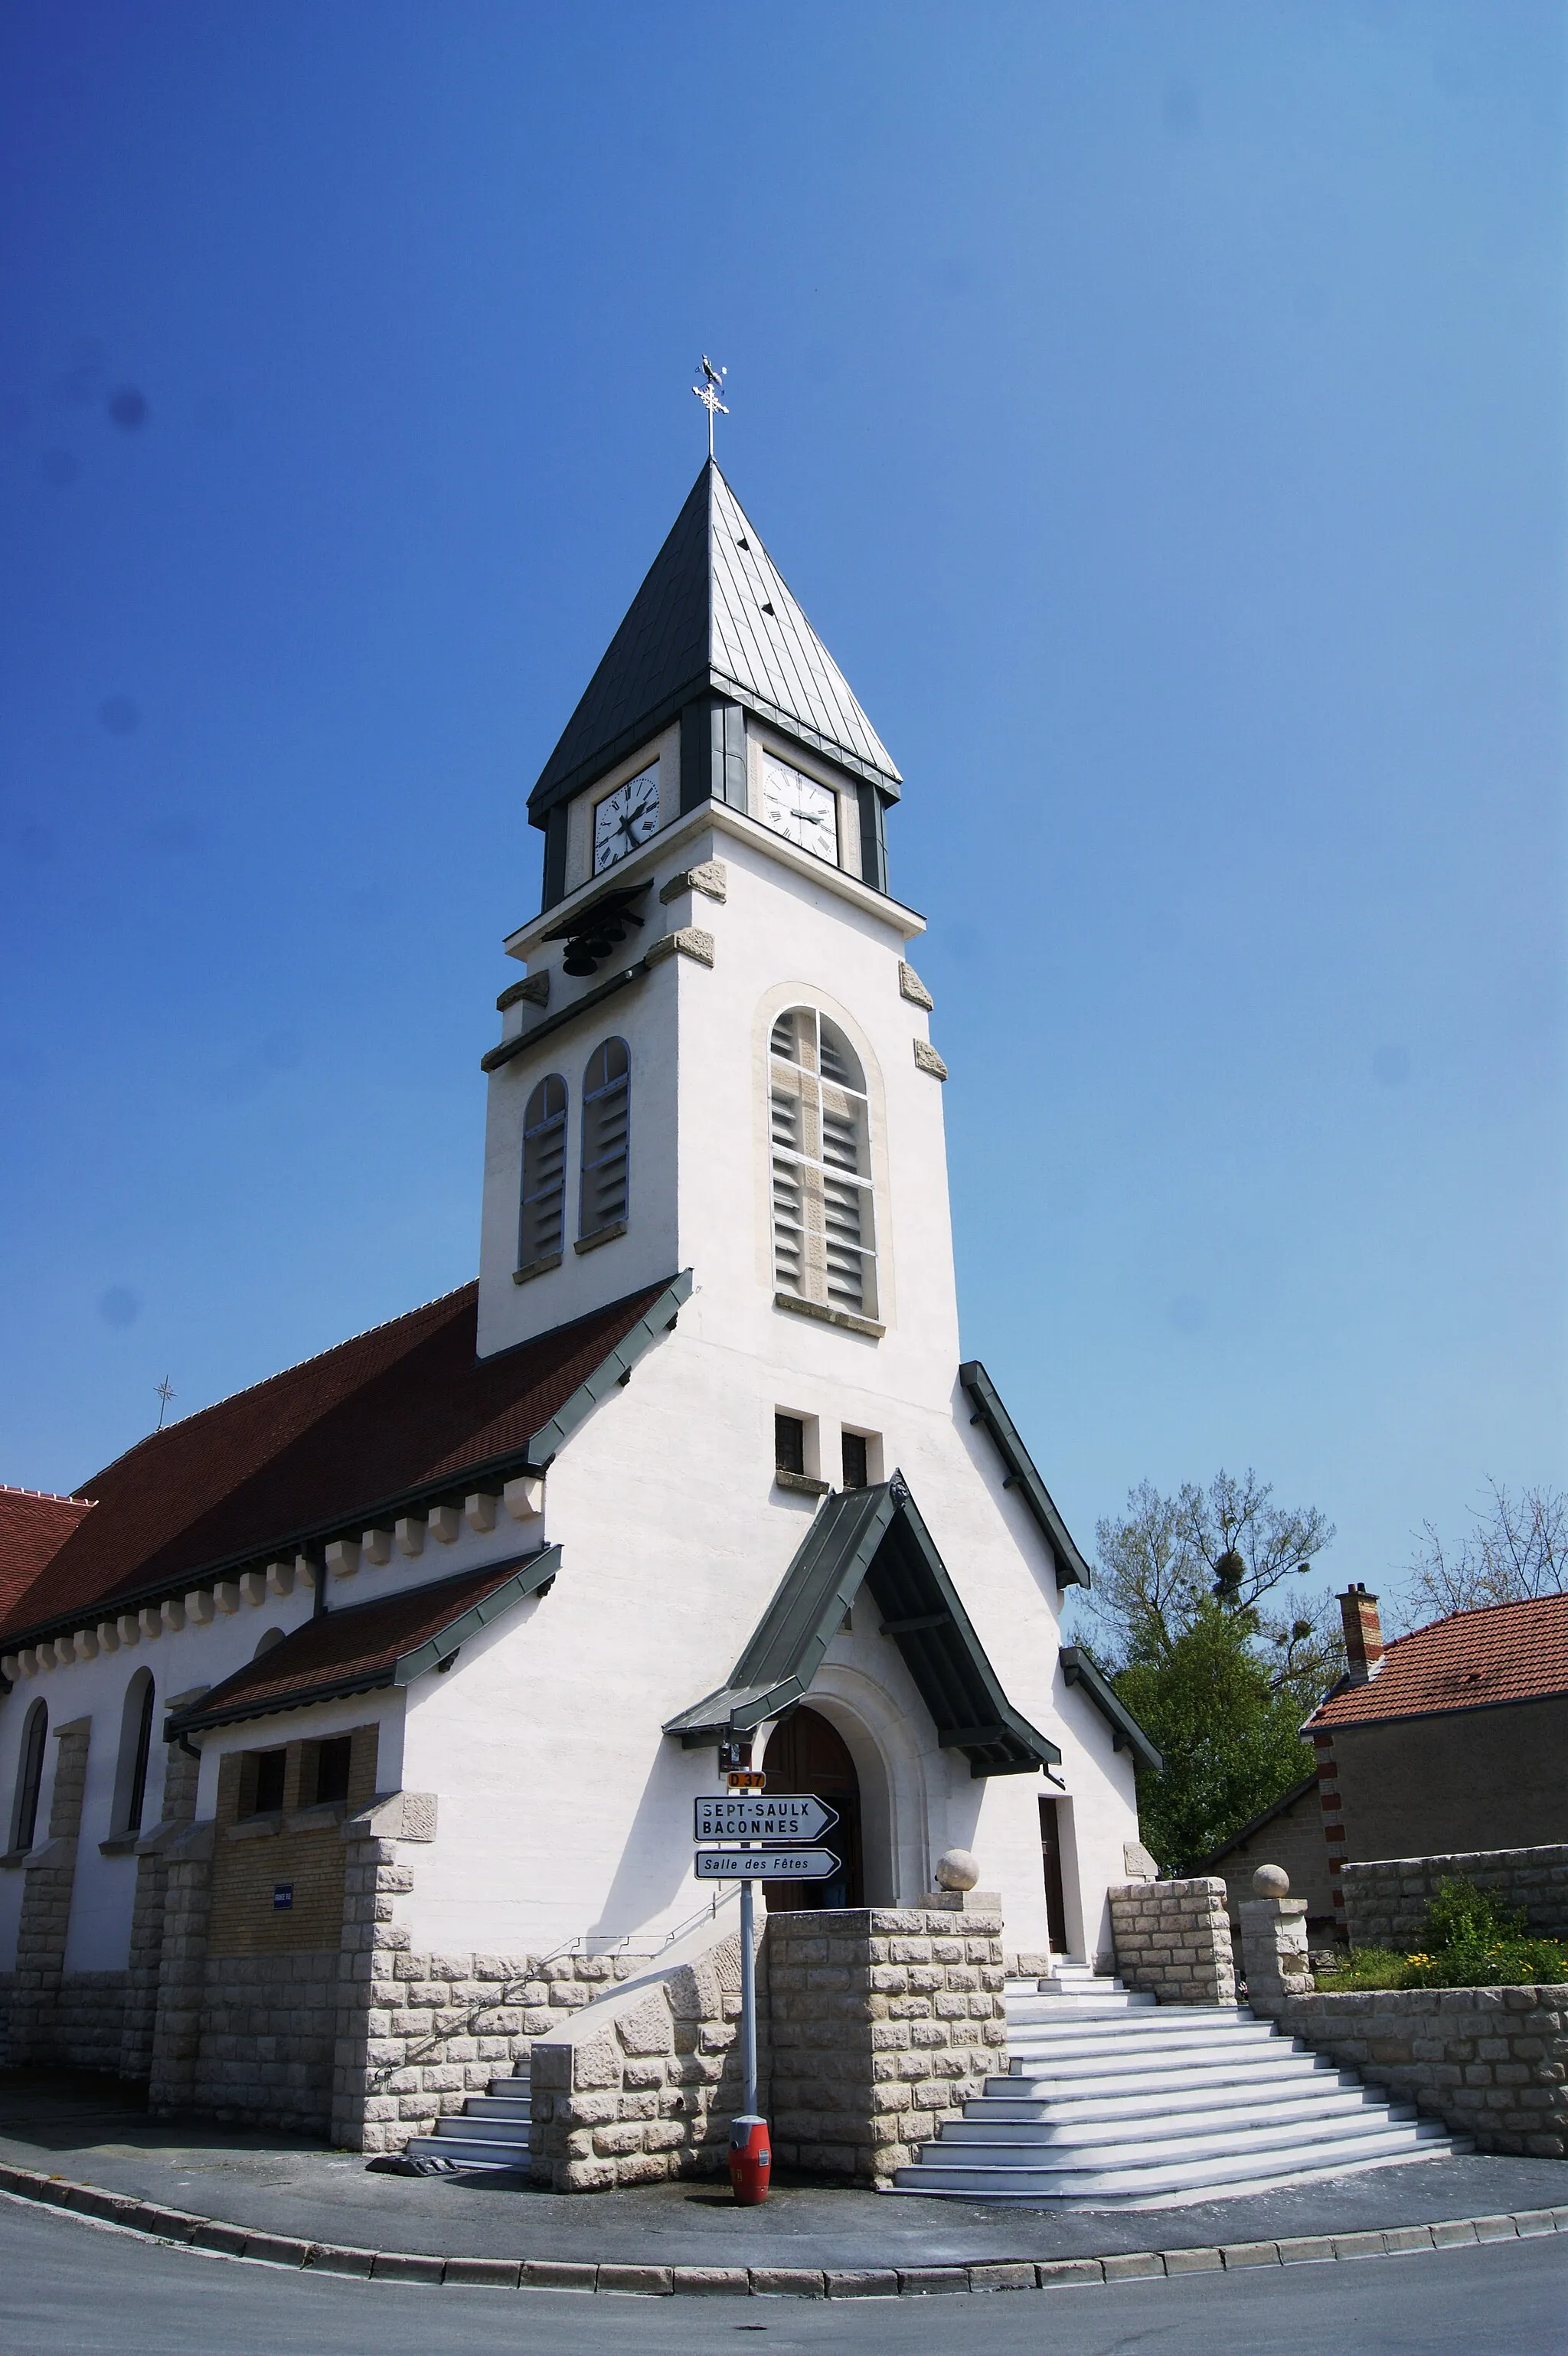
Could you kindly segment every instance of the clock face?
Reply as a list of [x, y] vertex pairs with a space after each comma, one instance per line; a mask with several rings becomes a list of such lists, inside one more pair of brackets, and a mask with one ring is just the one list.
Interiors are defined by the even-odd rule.
[[646, 841], [658, 829], [660, 810], [658, 766], [656, 762], [616, 788], [595, 806], [593, 826], [593, 873], [604, 872]]
[[831, 863], [838, 862], [837, 798], [834, 792], [769, 754], [763, 759], [763, 821], [772, 830]]

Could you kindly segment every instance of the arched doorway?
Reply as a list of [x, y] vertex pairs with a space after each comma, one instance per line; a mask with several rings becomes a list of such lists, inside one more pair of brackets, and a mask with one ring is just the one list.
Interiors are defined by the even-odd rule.
[[763, 1885], [769, 1910], [860, 1907], [864, 1904], [859, 1783], [853, 1759], [838, 1731], [820, 1714], [802, 1706], [775, 1725], [769, 1738], [763, 1762], [769, 1793], [813, 1793], [837, 1811], [840, 1821], [823, 1837], [823, 1844], [841, 1859], [841, 1871], [829, 1880], [766, 1882]]

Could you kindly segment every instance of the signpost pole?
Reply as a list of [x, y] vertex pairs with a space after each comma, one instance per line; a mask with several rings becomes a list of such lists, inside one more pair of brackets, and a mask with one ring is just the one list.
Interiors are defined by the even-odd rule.
[[742, 2111], [749, 2117], [757, 2116], [757, 2045], [753, 1921], [753, 1883], [743, 1879], [741, 1885], [741, 1950], [743, 2092]]

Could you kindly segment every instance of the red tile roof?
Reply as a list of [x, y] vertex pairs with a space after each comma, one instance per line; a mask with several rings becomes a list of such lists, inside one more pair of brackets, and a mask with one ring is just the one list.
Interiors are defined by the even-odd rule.
[[1568, 1692], [1568, 1597], [1567, 1593], [1456, 1613], [1391, 1643], [1378, 1675], [1365, 1685], [1349, 1686], [1329, 1697], [1308, 1723], [1314, 1729], [1459, 1711]]
[[25, 1593], [91, 1507], [91, 1498], [63, 1497], [0, 1484], [0, 1614], [6, 1613], [16, 1600]]
[[304, 1622], [170, 1720], [176, 1730], [227, 1722], [305, 1704], [348, 1690], [370, 1690], [393, 1684], [398, 1662], [451, 1628], [477, 1605], [514, 1580], [521, 1568], [548, 1553], [551, 1571], [560, 1551], [554, 1547], [522, 1555], [445, 1580], [392, 1593], [356, 1606], [330, 1611]]
[[6, 1644], [129, 1597], [176, 1590], [202, 1577], [344, 1528], [522, 1452], [667, 1290], [655, 1285], [518, 1347], [480, 1360], [475, 1354], [476, 1285], [472, 1284], [152, 1434], [83, 1486], [95, 1506], [1, 1610], [0, 1636]]

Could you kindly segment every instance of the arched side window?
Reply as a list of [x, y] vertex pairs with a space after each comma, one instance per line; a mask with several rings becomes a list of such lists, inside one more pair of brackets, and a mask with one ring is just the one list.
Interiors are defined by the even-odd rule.
[[127, 1685], [123, 1708], [121, 1737], [117, 1763], [112, 1830], [117, 1835], [141, 1831], [144, 1821], [155, 1714], [155, 1682], [150, 1669], [138, 1667]]
[[843, 1032], [812, 1007], [795, 1007], [779, 1015], [770, 1041], [770, 1113], [774, 1278], [779, 1290], [824, 1306], [869, 1318], [877, 1314], [875, 1215], [870, 1175], [869, 1105], [862, 1066]]
[[600, 1044], [589, 1059], [583, 1077], [580, 1245], [622, 1231], [628, 1217], [629, 1146], [629, 1053], [624, 1040], [613, 1037]]
[[553, 1074], [541, 1080], [531, 1092], [525, 1109], [518, 1257], [519, 1270], [531, 1270], [560, 1263], [564, 1236], [565, 1153], [568, 1098], [565, 1079]]
[[18, 1773], [13, 1807], [9, 1847], [13, 1853], [28, 1850], [34, 1846], [45, 1761], [48, 1729], [48, 1706], [42, 1698], [33, 1702], [25, 1723], [19, 1755]]

